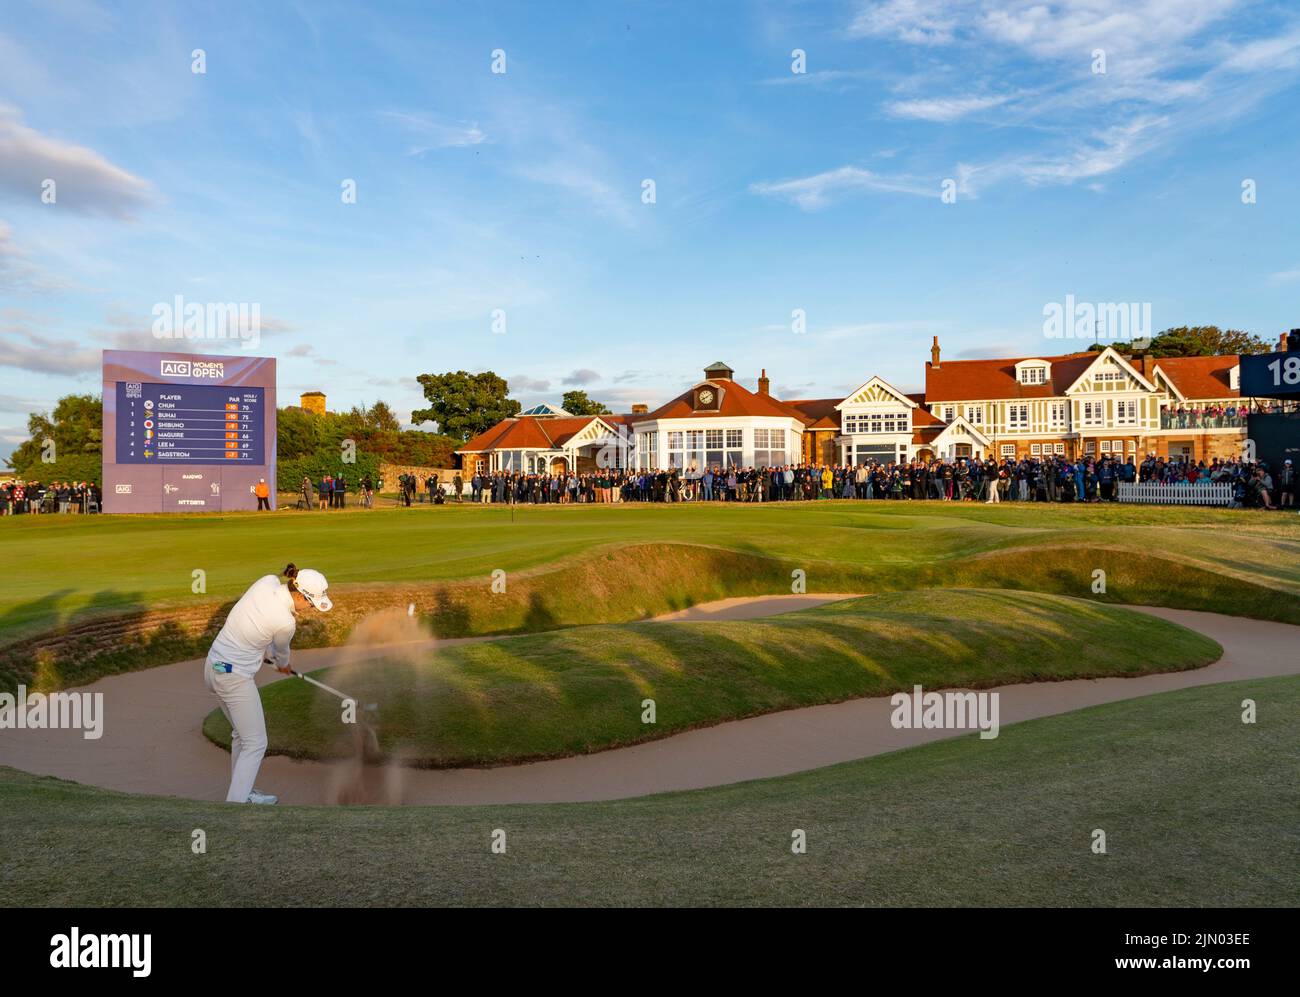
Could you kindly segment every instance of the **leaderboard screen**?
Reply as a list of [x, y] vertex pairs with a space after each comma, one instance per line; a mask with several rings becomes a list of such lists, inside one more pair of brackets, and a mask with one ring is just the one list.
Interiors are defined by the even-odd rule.
[[110, 513], [255, 511], [259, 485], [265, 481], [272, 509], [276, 503], [276, 360], [268, 357], [105, 350], [103, 372], [103, 509]]
[[117, 382], [117, 464], [209, 464], [236, 461], [254, 465], [264, 464], [263, 438], [265, 395], [263, 388], [231, 388], [220, 386]]

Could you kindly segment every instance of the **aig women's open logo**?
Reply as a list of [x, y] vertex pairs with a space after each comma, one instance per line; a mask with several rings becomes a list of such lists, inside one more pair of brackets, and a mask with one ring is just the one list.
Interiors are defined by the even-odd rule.
[[152, 333], [158, 339], [213, 340], [238, 340], [244, 348], [256, 348], [260, 343], [261, 316], [259, 303], [212, 302], [186, 302], [181, 295], [176, 295], [172, 302], [158, 302], [151, 308], [154, 319]]
[[160, 375], [164, 377], [180, 377], [204, 380], [219, 380], [224, 378], [224, 363], [218, 361], [170, 360], [162, 359], [160, 366]]

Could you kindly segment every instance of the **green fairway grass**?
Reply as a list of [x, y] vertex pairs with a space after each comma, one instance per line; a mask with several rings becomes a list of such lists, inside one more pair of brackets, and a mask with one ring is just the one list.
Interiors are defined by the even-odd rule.
[[[0, 837], [6, 853], [0, 872], [0, 903], [6, 906], [591, 905], [811, 905], [1294, 906], [1300, 897], [1300, 783], [1295, 778], [1300, 731], [1300, 677], [1206, 686], [1126, 701], [1005, 727], [995, 741], [967, 736], [812, 772], [714, 789], [595, 804], [436, 808], [243, 807], [121, 794], [0, 768]], [[1258, 703], [1258, 724], [1241, 723], [1241, 703], [1249, 697]], [[807, 855], [791, 854], [793, 830], [807, 832]], [[506, 854], [489, 851], [494, 829], [507, 832]], [[192, 830], [206, 832], [207, 854], [191, 853]], [[1091, 850], [1095, 829], [1106, 832], [1106, 855]]]
[[[379, 659], [314, 673], [314, 677], [346, 691], [360, 702], [381, 704], [377, 728], [381, 750], [421, 767], [500, 764], [590, 752], [671, 735], [688, 729], [784, 709], [924, 688], [984, 688], [1019, 682], [1140, 674], [1200, 667], [1220, 658], [1223, 649], [1212, 640], [1176, 624], [1116, 607], [1044, 594], [961, 590], [927, 590], [857, 598], [758, 621], [632, 624], [588, 627], [432, 650], [413, 661]], [[335, 698], [304, 683], [281, 681], [262, 690], [272, 753], [305, 758], [347, 757], [356, 750]], [[228, 749], [231, 728], [219, 709], [203, 725], [206, 736]], [[656, 723], [641, 722], [646, 698], [656, 702]]]
[[[1146, 507], [829, 501], [767, 505], [599, 506], [451, 506], [313, 513], [98, 517], [46, 516], [0, 518], [0, 540], [11, 568], [0, 579], [0, 691], [22, 684], [48, 691], [116, 672], [203, 655], [233, 600], [259, 575], [278, 571], [290, 561], [326, 572], [337, 607], [328, 617], [304, 617], [295, 644], [301, 647], [340, 643], [367, 612], [413, 603], [439, 636], [528, 632], [581, 624], [627, 622], [715, 598], [788, 592], [793, 569], [806, 571], [808, 591], [878, 592], [925, 587], [997, 587], [1212, 611], [1300, 623], [1300, 524], [1296, 517], [1241, 510]], [[505, 571], [509, 591], [488, 599], [491, 572]], [[1106, 591], [1094, 592], [1094, 572], [1106, 572]]]

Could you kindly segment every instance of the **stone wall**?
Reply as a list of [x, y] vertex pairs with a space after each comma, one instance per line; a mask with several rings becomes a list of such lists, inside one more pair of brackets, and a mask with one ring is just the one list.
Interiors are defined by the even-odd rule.
[[425, 483], [430, 476], [436, 476], [440, 483], [449, 484], [457, 473], [464, 473], [455, 468], [438, 468], [382, 463], [379, 471], [383, 486], [383, 490], [387, 492], [396, 491], [400, 474], [412, 474], [417, 477], [420, 491], [425, 491]]

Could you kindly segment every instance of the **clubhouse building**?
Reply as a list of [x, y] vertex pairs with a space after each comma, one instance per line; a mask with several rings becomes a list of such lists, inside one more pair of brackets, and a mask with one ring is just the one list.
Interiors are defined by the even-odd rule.
[[927, 459], [1119, 456], [1139, 460], [1149, 453], [1197, 460], [1240, 456], [1251, 402], [1239, 395], [1237, 355], [1160, 359], [1124, 356], [1113, 349], [1049, 356], [942, 362], [936, 336], [925, 369], [925, 392], [908, 394], [874, 375], [844, 398], [781, 400], [772, 395], [766, 371], [761, 372], [754, 392], [734, 380], [734, 371], [723, 363], [711, 364], [688, 390], [653, 411], [642, 405], [623, 415], [577, 416], [544, 404], [502, 421], [457, 449], [464, 469], [558, 474], [607, 467], [700, 470], [706, 467], [849, 464]]

